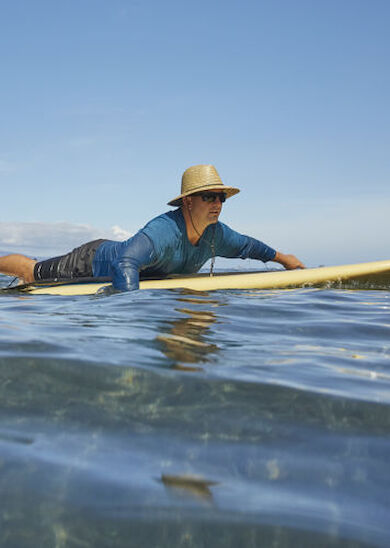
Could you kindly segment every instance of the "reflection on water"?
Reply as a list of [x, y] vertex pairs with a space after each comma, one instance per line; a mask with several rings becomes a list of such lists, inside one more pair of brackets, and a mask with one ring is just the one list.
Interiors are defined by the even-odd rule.
[[[167, 358], [173, 361], [172, 368], [184, 371], [202, 371], [202, 367], [196, 367], [188, 365], [210, 361], [211, 357], [210, 354], [218, 352], [218, 345], [212, 343], [207, 340], [210, 326], [217, 321], [216, 313], [208, 308], [222, 305], [220, 303], [210, 299], [205, 298], [201, 300], [193, 297], [188, 298], [184, 297], [177, 299], [188, 305], [192, 304], [194, 308], [176, 308], [174, 309], [185, 316], [167, 323], [168, 327], [167, 331], [158, 335], [156, 338], [161, 344], [161, 348]], [[201, 308], [198, 310], [194, 307], [197, 305]]]
[[0, 488], [2, 504], [0, 515], [0, 545], [5, 548], [130, 546], [193, 547], [279, 546], [324, 547], [388, 546], [390, 431], [390, 293], [308, 289], [304, 290], [197, 293], [185, 291], [150, 291], [96, 298], [28, 297], [0, 296]]

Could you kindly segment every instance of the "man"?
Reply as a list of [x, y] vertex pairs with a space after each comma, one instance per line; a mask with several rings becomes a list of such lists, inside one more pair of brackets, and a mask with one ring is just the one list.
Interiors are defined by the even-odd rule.
[[106, 240], [97, 240], [85, 244], [65, 255], [39, 262], [22, 255], [10, 255], [0, 258], [0, 273], [16, 276], [26, 283], [44, 279], [65, 279], [92, 276], [110, 276], [116, 289], [125, 291], [138, 289], [140, 273], [144, 277], [164, 277], [170, 274], [194, 273], [198, 271], [208, 259], [212, 258], [212, 268], [215, 256], [249, 258], [280, 263], [287, 269], [304, 268], [303, 264], [293, 255], [286, 255], [273, 249], [262, 242], [234, 231], [218, 220], [225, 200], [238, 193], [240, 189], [224, 185], [213, 165], [199, 165], [188, 168], [183, 175], [180, 195], [167, 204], [178, 208], [154, 218], [129, 240], [122, 242]]

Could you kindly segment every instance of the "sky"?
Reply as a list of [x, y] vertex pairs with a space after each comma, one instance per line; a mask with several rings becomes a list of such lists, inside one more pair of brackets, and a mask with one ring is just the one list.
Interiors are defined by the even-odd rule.
[[390, 32], [390, 2], [386, 0], [66, 0], [0, 0], [0, 187], [1, 191], [0, 250], [33, 253], [40, 257], [62, 253], [95, 237], [127, 238], [155, 216], [170, 209], [165, 203], [179, 194], [181, 174], [189, 165], [214, 163], [225, 184], [240, 187], [241, 193], [226, 202], [221, 219], [234, 229], [253, 236], [282, 251], [295, 254], [308, 266], [390, 259]]

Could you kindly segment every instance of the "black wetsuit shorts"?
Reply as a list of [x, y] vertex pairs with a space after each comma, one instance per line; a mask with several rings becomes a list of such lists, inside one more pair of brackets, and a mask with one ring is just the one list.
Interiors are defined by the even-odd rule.
[[37, 262], [34, 268], [34, 280], [72, 279], [82, 277], [93, 277], [92, 265], [94, 256], [97, 249], [106, 239], [98, 239], [84, 244], [67, 254], [52, 258], [43, 261]]

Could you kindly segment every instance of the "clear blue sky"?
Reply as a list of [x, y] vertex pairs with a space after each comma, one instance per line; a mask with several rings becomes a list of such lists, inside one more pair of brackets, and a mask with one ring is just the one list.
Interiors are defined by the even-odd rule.
[[[126, 0], [16, 0], [0, 2], [0, 41], [1, 71], [0, 100], [0, 180], [1, 184], [0, 249], [4, 249], [1, 233], [18, 223], [66, 223], [70, 234], [74, 224], [108, 232], [115, 225], [132, 233], [152, 217], [168, 209], [166, 202], [178, 194], [181, 174], [190, 164], [214, 163], [226, 184], [241, 187], [242, 193], [228, 201], [221, 219], [237, 230], [251, 234], [284, 251], [297, 253], [308, 265], [363, 261], [390, 258], [390, 32], [390, 2], [386, 0], [196, 0]], [[58, 251], [69, 241], [59, 230]], [[31, 238], [34, 225], [19, 225], [23, 227]], [[43, 243], [41, 230], [37, 232], [37, 244]]]

